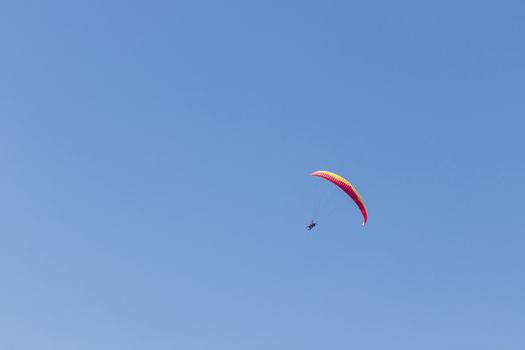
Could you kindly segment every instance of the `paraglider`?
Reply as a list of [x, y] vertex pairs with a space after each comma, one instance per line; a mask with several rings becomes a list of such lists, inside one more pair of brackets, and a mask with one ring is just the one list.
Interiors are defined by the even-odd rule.
[[317, 222], [316, 224], [313, 220], [309, 225], [306, 226], [306, 228], [309, 232], [310, 231], [317, 225]]
[[[331, 182], [337, 186], [347, 194], [354, 202], [360, 210], [363, 218], [363, 225], [365, 225], [367, 221], [368, 216], [367, 209], [362, 198], [355, 188], [351, 183], [341, 176], [331, 172], [327, 171], [315, 171], [311, 175], [323, 178]], [[312, 228], [316, 226], [314, 225]]]

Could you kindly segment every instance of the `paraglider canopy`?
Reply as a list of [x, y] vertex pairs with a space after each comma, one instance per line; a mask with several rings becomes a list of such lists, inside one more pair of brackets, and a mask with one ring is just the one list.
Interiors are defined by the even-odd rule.
[[359, 208], [362, 214], [363, 218], [363, 225], [365, 225], [367, 221], [368, 216], [367, 209], [362, 198], [355, 188], [351, 183], [341, 176], [331, 172], [327, 171], [315, 171], [311, 175], [323, 178], [335, 184], [347, 194], [355, 203]]

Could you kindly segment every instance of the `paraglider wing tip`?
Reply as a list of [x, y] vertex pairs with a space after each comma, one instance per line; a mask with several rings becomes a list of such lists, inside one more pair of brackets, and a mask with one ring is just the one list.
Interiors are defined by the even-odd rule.
[[315, 171], [309, 174], [312, 176], [319, 176], [326, 171], [322, 170], [318, 170], [316, 171]]

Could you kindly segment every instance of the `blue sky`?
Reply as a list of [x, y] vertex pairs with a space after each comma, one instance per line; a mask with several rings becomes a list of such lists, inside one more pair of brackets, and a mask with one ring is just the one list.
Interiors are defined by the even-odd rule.
[[[0, 5], [0, 141], [1, 153], [0, 190], [0, 347], [11, 350], [216, 349], [523, 349], [525, 345], [525, 279], [523, 207], [525, 83], [524, 4], [519, 1], [322, 1], [3, 1]], [[369, 222], [363, 229], [357, 208], [330, 184], [307, 174], [323, 168], [345, 175], [360, 191], [369, 208]], [[310, 233], [303, 230], [317, 208], [319, 227]]]

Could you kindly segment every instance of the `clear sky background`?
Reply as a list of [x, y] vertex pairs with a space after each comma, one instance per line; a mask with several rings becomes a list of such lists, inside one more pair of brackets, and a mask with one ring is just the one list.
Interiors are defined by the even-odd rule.
[[[523, 222], [525, 187], [525, 3], [517, 1], [36, 1], [5, 0], [0, 3], [0, 348], [9, 350], [276, 349], [520, 350], [525, 348], [525, 226]], [[369, 208], [369, 223], [363, 228], [358, 210], [340, 191], [308, 173], [321, 169], [332, 170], [348, 178], [360, 191]], [[312, 232], [304, 231], [318, 205], [319, 226]]]

